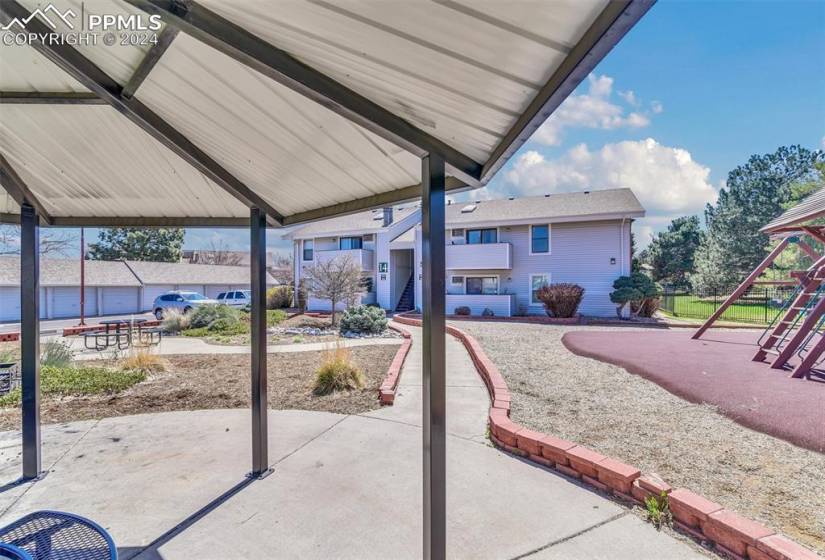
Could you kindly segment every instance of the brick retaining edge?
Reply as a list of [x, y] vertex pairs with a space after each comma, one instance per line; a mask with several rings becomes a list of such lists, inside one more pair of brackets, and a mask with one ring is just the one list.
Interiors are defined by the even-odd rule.
[[401, 370], [407, 355], [412, 345], [411, 333], [401, 327], [389, 323], [389, 328], [398, 332], [405, 338], [396, 353], [388, 369], [385, 379], [379, 389], [379, 400], [381, 404], [389, 406], [393, 405], [400, 377]]
[[[491, 441], [499, 448], [583, 482], [624, 501], [644, 505], [644, 498], [666, 492], [669, 496], [669, 504], [674, 520], [674, 528], [695, 538], [713, 542], [717, 552], [737, 560], [814, 560], [822, 558], [810, 550], [758, 523], [743, 517], [684, 488], [674, 489], [655, 474], [642, 474], [639, 469], [598, 453], [583, 446], [534, 431], [510, 420], [511, 395], [502, 375], [473, 337], [457, 328], [447, 325], [445, 331], [463, 343], [488, 390], [492, 404], [489, 410], [488, 421]], [[406, 316], [394, 316], [394, 322], [421, 327], [421, 320]]]

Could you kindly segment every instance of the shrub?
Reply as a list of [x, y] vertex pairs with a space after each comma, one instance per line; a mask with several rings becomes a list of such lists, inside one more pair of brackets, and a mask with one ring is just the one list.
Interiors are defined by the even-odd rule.
[[66, 367], [70, 366], [74, 356], [74, 353], [68, 344], [58, 340], [54, 339], [46, 342], [41, 346], [40, 359], [40, 364], [43, 366]]
[[290, 286], [275, 286], [266, 291], [266, 305], [267, 309], [272, 310], [287, 308], [292, 306], [293, 290]]
[[192, 329], [192, 328], [182, 331], [181, 334], [188, 337], [203, 337], [208, 335], [209, 331], [208, 327], [199, 327], [201, 328]]
[[465, 316], [469, 316], [471, 313], [471, 309], [467, 306], [459, 306], [454, 309], [454, 314], [456, 315]]
[[240, 320], [236, 320], [226, 317], [220, 317], [210, 323], [207, 328], [208, 331], [214, 333], [226, 333], [237, 330], [240, 328], [245, 329], [245, 325]]
[[223, 304], [207, 304], [198, 306], [191, 314], [191, 319], [190, 323], [192, 328], [206, 327], [218, 319], [227, 319], [234, 322], [240, 322], [241, 311]]
[[287, 319], [287, 313], [281, 309], [271, 309], [267, 311], [267, 316], [266, 320], [267, 326], [271, 327], [279, 324]]
[[350, 350], [343, 346], [337, 345], [335, 349], [324, 352], [322, 363], [316, 374], [313, 391], [317, 395], [326, 395], [336, 391], [359, 389], [363, 387], [365, 382], [363, 373], [353, 364]]
[[382, 308], [364, 305], [360, 305], [348, 309], [344, 312], [340, 321], [340, 332], [371, 333], [382, 333], [387, 327], [388, 320], [385, 312]]
[[630, 305], [631, 314], [648, 317], [652, 315], [658, 307], [658, 300], [661, 295], [661, 289], [651, 278], [641, 273], [635, 273], [630, 276], [624, 276], [615, 280], [613, 284], [614, 291], [610, 295], [611, 301], [617, 304], [617, 315], [621, 316], [622, 311], [626, 305]]
[[543, 285], [538, 291], [536, 296], [544, 305], [547, 315], [552, 317], [567, 318], [574, 317], [581, 302], [585, 291], [582, 287], [576, 284], [568, 283]]
[[186, 314], [174, 309], [168, 309], [164, 311], [161, 326], [165, 332], [176, 333], [189, 329], [191, 325], [191, 314]]
[[18, 351], [14, 348], [8, 348], [4, 349], [0, 349], [0, 363], [4, 364], [17, 362], [19, 359]]
[[141, 371], [145, 373], [155, 373], [165, 371], [165, 365], [162, 359], [157, 355], [152, 353], [143, 347], [138, 349], [133, 349], [130, 355], [123, 360], [120, 365], [122, 369], [128, 370]]
[[495, 312], [493, 310], [489, 308], [485, 308], [482, 313], [483, 318], [484, 317], [493, 317], [495, 316]]

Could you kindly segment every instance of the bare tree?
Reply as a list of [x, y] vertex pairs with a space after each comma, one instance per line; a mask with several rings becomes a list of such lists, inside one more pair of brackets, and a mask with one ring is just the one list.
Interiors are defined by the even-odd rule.
[[359, 295], [365, 292], [359, 263], [349, 255], [344, 255], [329, 260], [317, 261], [311, 266], [305, 269], [304, 274], [309, 294], [316, 298], [330, 301], [332, 312], [332, 324], [336, 325], [336, 316], [335, 309], [338, 302], [354, 303]]
[[270, 270], [271, 274], [280, 285], [291, 285], [294, 281], [293, 259], [291, 255], [275, 254], [273, 258], [273, 262]]
[[243, 258], [241, 253], [229, 250], [223, 241], [211, 242], [209, 250], [202, 253], [203, 264], [222, 265], [227, 265], [236, 266], [242, 264]]
[[[77, 238], [65, 230], [50, 230], [40, 229], [40, 254], [44, 256], [66, 256], [70, 251], [73, 245], [77, 242]], [[20, 255], [20, 238], [21, 236], [20, 227], [16, 225], [0, 225], [0, 256], [7, 255]]]

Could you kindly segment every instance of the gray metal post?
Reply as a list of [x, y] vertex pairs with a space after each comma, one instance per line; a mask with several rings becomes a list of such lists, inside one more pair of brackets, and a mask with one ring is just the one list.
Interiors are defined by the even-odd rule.
[[252, 296], [251, 313], [251, 394], [252, 426], [252, 471], [249, 476], [261, 478], [270, 472], [268, 462], [267, 385], [266, 295], [266, 214], [258, 208], [252, 208], [250, 214], [250, 225], [251, 241], [250, 245], [251, 291]]
[[22, 413], [23, 479], [38, 478], [41, 474], [40, 396], [39, 335], [39, 235], [38, 216], [34, 207], [24, 203], [21, 207], [21, 323]]
[[439, 154], [430, 154], [422, 159], [422, 262], [423, 274], [422, 287], [423, 337], [423, 452], [424, 559], [439, 560], [446, 558], [446, 396], [445, 373], [446, 368], [445, 343], [445, 161]]

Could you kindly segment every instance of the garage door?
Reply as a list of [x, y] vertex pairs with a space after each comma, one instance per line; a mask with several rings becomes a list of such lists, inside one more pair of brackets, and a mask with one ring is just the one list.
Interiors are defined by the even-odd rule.
[[[20, 321], [20, 291], [18, 287], [0, 287], [0, 321]], [[45, 292], [45, 288], [41, 288], [39, 301], [40, 309], [40, 318], [45, 320], [47, 311]]]
[[204, 285], [200, 284], [196, 285], [179, 285], [178, 290], [184, 292], [182, 291], [191, 292], [196, 292], [203, 295], [204, 293]]
[[173, 290], [174, 286], [170, 284], [168, 285], [148, 285], [144, 286], [142, 310], [152, 310], [152, 306], [156, 297]]
[[218, 295], [223, 292], [229, 291], [230, 287], [229, 285], [206, 285], [206, 291], [205, 296], [212, 299], [216, 299]]
[[106, 315], [134, 313], [138, 311], [138, 287], [106, 287], [102, 289], [102, 299], [103, 305], [102, 314]]
[[19, 288], [11, 287], [0, 287], [0, 321], [18, 321], [20, 317], [20, 295]]
[[[58, 318], [79, 317], [80, 313], [80, 291], [79, 287], [56, 287], [52, 289], [52, 301], [51, 318]], [[97, 300], [95, 288], [85, 288], [84, 316], [92, 316], [97, 315]]]

